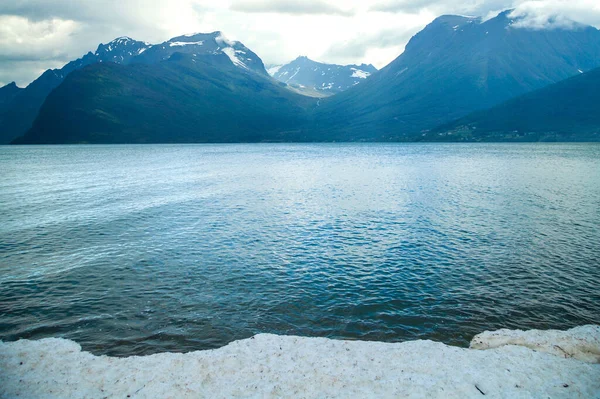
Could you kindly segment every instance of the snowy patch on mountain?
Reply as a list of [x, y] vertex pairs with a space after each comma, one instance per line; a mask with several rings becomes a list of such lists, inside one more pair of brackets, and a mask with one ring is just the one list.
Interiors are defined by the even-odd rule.
[[274, 76], [283, 66], [284, 65], [276, 65], [272, 66], [268, 66], [267, 68], [267, 71], [270, 76]]
[[241, 67], [245, 69], [248, 69], [247, 65], [237, 57], [236, 52], [233, 48], [229, 47], [222, 49], [223, 53], [227, 55], [230, 59], [233, 64], [237, 66]]
[[368, 72], [355, 68], [351, 68], [352, 71], [354, 71], [351, 77], [362, 79], [364, 79], [368, 78], [371, 74], [372, 73]]
[[171, 48], [172, 47], [180, 46], [195, 45], [203, 45], [204, 43], [204, 41], [191, 42], [182, 42], [176, 41], [178, 42], [172, 42], [169, 44]]

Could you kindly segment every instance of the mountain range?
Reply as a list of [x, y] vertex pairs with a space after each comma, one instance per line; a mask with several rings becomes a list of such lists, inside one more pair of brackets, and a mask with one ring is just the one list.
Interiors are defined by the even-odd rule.
[[117, 39], [106, 45], [100, 44], [95, 53], [89, 52], [81, 58], [71, 62], [60, 69], [48, 70], [24, 89], [20, 89], [17, 95], [3, 107], [0, 106], [0, 143], [5, 143], [25, 133], [31, 126], [48, 94], [61, 83], [67, 75], [76, 70], [95, 63], [110, 62], [127, 64], [133, 58], [149, 46], [145, 43], [123, 37]]
[[128, 37], [120, 37], [107, 44], [100, 44], [95, 53], [89, 52], [81, 58], [71, 62], [60, 69], [48, 70], [37, 79], [20, 92], [4, 107], [0, 106], [0, 143], [6, 143], [26, 133], [31, 127], [42, 105], [52, 90], [59, 86], [70, 73], [90, 65], [105, 63], [128, 65], [132, 63], [141, 64], [152, 64], [167, 60], [174, 54], [191, 54], [195, 56], [224, 54], [234, 63], [244, 68], [266, 76], [267, 74], [261, 59], [250, 50], [238, 42], [230, 42], [220, 31], [207, 34], [194, 34], [173, 38], [161, 44], [155, 45], [134, 40]]
[[[590, 26], [553, 27], [546, 29], [529, 28], [507, 11], [489, 20], [458, 16], [440, 16], [411, 39], [402, 55], [380, 71], [365, 65], [343, 67], [316, 63], [303, 56], [271, 73], [279, 80], [269, 76], [260, 57], [239, 42], [228, 41], [220, 32], [179, 36], [156, 46], [121, 37], [58, 70], [49, 70], [25, 89], [10, 85], [0, 89], [0, 140], [7, 142], [19, 136], [18, 143], [84, 143], [315, 141], [410, 141], [433, 140], [471, 141], [568, 139], [573, 140], [597, 140], [596, 120], [588, 114], [598, 111], [598, 98], [583, 90], [587, 80], [594, 82], [600, 62], [600, 31]], [[330, 88], [344, 90], [328, 98], [312, 98], [289, 89], [312, 89], [323, 97]], [[579, 104], [581, 112], [558, 112], [566, 104]], [[545, 120], [526, 119], [528, 109]], [[543, 112], [543, 107], [556, 110], [552, 115]], [[551, 101], [544, 101], [545, 96], [559, 96]], [[576, 126], [586, 128], [578, 136]]]
[[344, 91], [362, 82], [378, 70], [372, 65], [346, 65], [346, 66], [331, 64], [327, 64], [314, 61], [304, 56], [302, 56], [287, 64], [276, 66], [269, 66], [268, 73], [276, 79], [293, 87], [309, 93], [313, 92], [315, 97], [327, 97]]
[[254, 71], [249, 58], [234, 58], [232, 53], [201, 54], [176, 52], [165, 60], [156, 63], [136, 62], [125, 65], [113, 63], [97, 63], [73, 72], [48, 96], [31, 128], [25, 135], [17, 139], [16, 143], [40, 144], [79, 143], [171, 143], [218, 142], [294, 141], [298, 139], [298, 127], [306, 122], [305, 116], [315, 100], [292, 92], [273, 80], [265, 73]]

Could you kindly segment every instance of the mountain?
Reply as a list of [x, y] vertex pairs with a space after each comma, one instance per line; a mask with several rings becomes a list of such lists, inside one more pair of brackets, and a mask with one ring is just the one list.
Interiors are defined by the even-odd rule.
[[2, 109], [0, 106], [0, 144], [7, 143], [26, 132], [31, 126], [33, 121], [37, 115], [41, 106], [49, 93], [61, 83], [68, 74], [87, 65], [104, 62], [127, 64], [136, 56], [143, 52], [150, 45], [125, 37], [121, 37], [105, 45], [101, 43], [95, 53], [90, 52], [81, 58], [71, 62], [60, 69], [47, 70], [38, 78], [21, 91], [8, 103]]
[[137, 41], [125, 36], [117, 38], [107, 44], [100, 44], [94, 54], [88, 53], [89, 59], [80, 64], [76, 67], [80, 67], [98, 62], [111, 62], [121, 64], [127, 64], [132, 61], [132, 60], [153, 46], [145, 42]]
[[307, 109], [313, 107], [316, 100], [293, 93], [261, 71], [256, 71], [248, 59], [239, 56], [239, 62], [225, 51], [220, 53], [203, 55], [175, 52], [166, 60], [154, 63], [133, 62], [128, 65], [109, 63], [97, 63], [73, 72], [49, 95], [31, 129], [14, 142], [24, 144], [84, 143], [153, 143], [293, 141], [303, 140], [297, 127], [306, 123]]
[[386, 67], [361, 84], [335, 96], [321, 101], [315, 112], [312, 138], [326, 137], [330, 140], [414, 140], [425, 131], [473, 112], [494, 106], [512, 98], [557, 82], [600, 66], [600, 31], [592, 27], [578, 26], [574, 28], [531, 29], [521, 26], [524, 21], [511, 18], [511, 12], [507, 11], [490, 20], [457, 16], [441, 16], [410, 40], [404, 53]]
[[134, 63], [142, 63], [151, 64], [166, 60], [176, 53], [180, 53], [194, 55], [211, 55], [224, 54], [230, 59], [233, 64], [260, 74], [267, 75], [263, 62], [257, 55], [241, 43], [236, 41], [230, 41], [224, 36], [222, 32], [218, 31], [209, 34], [198, 33], [176, 37], [158, 45], [150, 46], [150, 48], [135, 58]]
[[280, 66], [271, 66], [268, 71], [274, 78], [295, 88], [314, 90], [315, 92], [324, 96], [329, 96], [346, 90], [362, 82], [377, 70], [373, 65], [349, 65], [345, 66], [321, 63], [311, 60], [304, 56], [302, 56], [288, 64]]
[[[59, 70], [48, 71], [24, 90], [16, 95], [0, 119], [18, 121], [23, 132], [32, 127], [18, 143], [74, 143], [288, 141], [411, 141], [454, 137], [432, 129], [475, 112], [496, 106], [508, 100], [600, 67], [600, 30], [584, 26], [528, 29], [522, 19], [513, 19], [508, 10], [489, 20], [457, 16], [441, 16], [410, 40], [405, 52], [383, 70], [375, 72], [361, 83], [329, 98], [314, 99], [289, 91], [290, 85], [276, 81], [269, 76], [260, 58], [241, 43], [229, 41], [219, 32], [181, 36], [155, 46], [121, 37]], [[304, 71], [315, 72], [315, 63], [301, 56], [293, 70], [297, 77]], [[6, 124], [0, 124], [3, 134]]]
[[11, 103], [14, 98], [23, 90], [17, 86], [15, 82], [13, 82], [0, 88], [0, 114], [4, 110], [7, 105]]
[[69, 73], [89, 65], [99, 63], [113, 63], [127, 65], [131, 63], [146, 64], [152, 64], [167, 60], [175, 53], [180, 53], [194, 55], [215, 55], [224, 54], [235, 64], [263, 75], [267, 74], [261, 59], [241, 43], [228, 40], [220, 31], [207, 34], [201, 33], [177, 37], [156, 45], [134, 40], [128, 37], [120, 37], [107, 44], [100, 44], [95, 53], [89, 53], [80, 59], [71, 62], [59, 70], [48, 70], [42, 76], [32, 83], [6, 107], [3, 113], [0, 108], [0, 143], [7, 143], [25, 133], [31, 126], [48, 94], [61, 83]]
[[440, 127], [425, 135], [424, 140], [433, 141], [437, 140], [444, 141], [600, 141], [600, 68], [590, 71], [524, 95], [487, 110], [479, 111], [461, 119]]

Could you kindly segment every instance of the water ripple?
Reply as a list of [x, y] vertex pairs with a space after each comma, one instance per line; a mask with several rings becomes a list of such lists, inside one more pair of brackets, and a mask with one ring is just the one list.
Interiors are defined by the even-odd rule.
[[0, 340], [57, 336], [73, 339], [95, 353], [125, 355], [213, 348], [260, 332], [389, 341], [426, 338], [462, 345], [482, 330], [504, 328], [567, 328], [600, 320], [600, 145], [539, 144], [535, 145], [261, 145], [0, 147]]

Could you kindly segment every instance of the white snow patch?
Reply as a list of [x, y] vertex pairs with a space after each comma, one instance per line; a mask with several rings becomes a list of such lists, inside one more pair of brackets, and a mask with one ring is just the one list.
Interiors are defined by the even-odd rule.
[[585, 72], [580, 69], [578, 69], [578, 72], [582, 74], [583, 73]]
[[234, 65], [241, 67], [245, 69], [249, 68], [236, 56], [236, 52], [233, 48], [229, 47], [227, 47], [222, 50], [230, 59]]
[[270, 76], [275, 76], [275, 74], [277, 74], [282, 67], [282, 65], [278, 65], [276, 66], [270, 67], [267, 71]]
[[112, 44], [121, 45], [119, 44], [127, 45], [134, 40], [126, 36], [122, 36], [124, 37], [119, 37], [110, 42], [110, 44]]
[[454, 29], [452, 30], [457, 31], [460, 26], [461, 25], [457, 25], [452, 28]]
[[200, 45], [200, 46], [204, 44], [204, 41], [199, 41], [195, 42], [170, 42], [169, 45], [171, 47], [175, 47], [193, 45]]
[[[24, 340], [0, 345], [0, 397], [51, 398], [139, 397], [154, 398], [303, 397], [307, 398], [392, 397], [421, 398], [427, 397], [452, 398], [511, 397], [594, 398], [600, 391], [600, 364], [594, 364], [528, 349], [532, 342], [548, 341], [548, 347], [553, 346], [556, 332], [537, 332], [517, 333], [525, 347], [508, 344], [494, 349], [478, 350], [454, 347], [431, 341], [418, 341], [399, 343], [340, 341], [318, 338], [288, 337], [262, 334], [249, 339], [234, 342], [220, 349], [187, 353], [166, 353], [141, 357], [117, 358], [93, 355], [83, 351], [77, 343], [62, 339]], [[558, 344], [566, 345], [564, 339], [574, 339], [587, 352], [598, 351], [599, 326], [588, 326], [561, 333]]]
[[473, 349], [488, 349], [497, 348], [508, 345], [522, 346], [536, 351], [549, 353], [560, 357], [571, 358], [590, 363], [600, 363], [600, 326], [587, 325], [589, 326], [578, 327], [568, 331], [552, 330], [543, 331], [535, 330], [526, 331], [505, 329], [492, 332], [485, 332], [474, 337], [470, 346]]
[[286, 83], [289, 83], [291, 79], [292, 80], [299, 72], [300, 70], [299, 66], [296, 70], [296, 72], [290, 77], [286, 80]]
[[355, 68], [351, 68], [352, 71], [354, 71], [351, 77], [356, 78], [364, 79], [368, 78], [371, 74], [371, 73], [361, 70]]
[[141, 48], [140, 50], [139, 48], [138, 55], [141, 54], [147, 50], [147, 48]]

